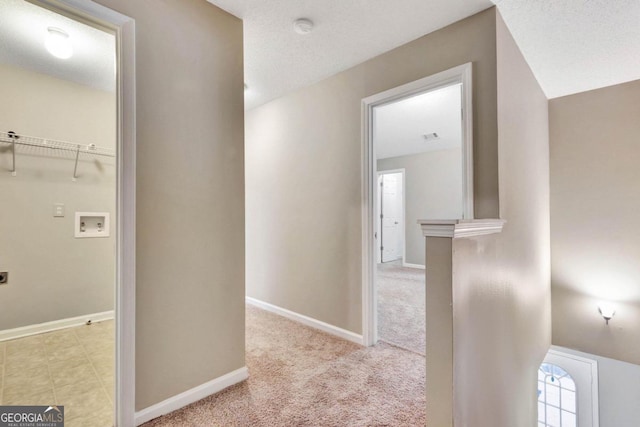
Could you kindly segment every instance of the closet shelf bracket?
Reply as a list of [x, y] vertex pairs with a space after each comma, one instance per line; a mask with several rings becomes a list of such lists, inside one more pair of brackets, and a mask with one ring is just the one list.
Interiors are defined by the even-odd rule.
[[12, 166], [11, 173], [13, 177], [17, 176], [16, 163], [16, 140], [20, 138], [21, 137], [14, 132], [10, 131], [7, 135], [12, 145]]

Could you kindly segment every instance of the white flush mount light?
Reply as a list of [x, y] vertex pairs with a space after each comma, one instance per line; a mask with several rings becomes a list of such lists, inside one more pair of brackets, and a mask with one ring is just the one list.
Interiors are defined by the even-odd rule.
[[73, 54], [73, 48], [68, 34], [64, 30], [53, 27], [49, 27], [47, 36], [45, 42], [46, 49], [54, 56], [61, 59], [69, 59]]
[[615, 314], [616, 312], [615, 308], [609, 304], [607, 303], [603, 303], [598, 306], [598, 308], [599, 312], [605, 320], [607, 325], [609, 324], [609, 320], [611, 320]]
[[306, 18], [301, 18], [294, 21], [293, 26], [295, 32], [299, 34], [304, 35], [311, 33], [314, 27], [314, 23], [310, 20]]

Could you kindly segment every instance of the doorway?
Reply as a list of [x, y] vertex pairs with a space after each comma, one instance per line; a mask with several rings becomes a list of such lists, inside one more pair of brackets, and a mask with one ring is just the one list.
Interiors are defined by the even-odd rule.
[[[133, 425], [134, 413], [135, 211], [135, 127], [134, 20], [91, 1], [57, 0], [10, 0], [2, 2], [3, 30], [12, 33], [3, 37], [2, 71], [13, 86], [7, 90], [20, 93], [2, 116], [0, 153], [1, 193], [5, 201], [12, 197], [16, 203], [5, 207], [22, 206], [22, 214], [11, 224], [22, 229], [11, 239], [12, 249], [0, 255], [0, 270], [7, 271], [0, 287], [1, 299], [24, 310], [1, 310], [0, 321], [0, 372], [5, 371], [0, 398], [3, 404], [31, 404], [55, 406], [68, 420], [84, 426], [87, 417], [106, 425]], [[32, 90], [38, 90], [34, 105], [28, 94]], [[39, 304], [32, 299], [44, 295], [46, 302]], [[86, 54], [102, 55], [88, 60]], [[30, 290], [35, 297], [23, 294]]]
[[[382, 337], [386, 341], [425, 355], [425, 320], [424, 307], [425, 265], [424, 238], [417, 221], [423, 219], [473, 219], [471, 63], [454, 68], [364, 99], [362, 104], [363, 118], [363, 234], [362, 245], [363, 267], [363, 341], [365, 345], [374, 345], [381, 336], [380, 331], [385, 330], [393, 334]], [[403, 215], [397, 214], [400, 195], [403, 206]], [[402, 170], [402, 179], [395, 178], [393, 173]], [[392, 214], [380, 216], [385, 209]]]

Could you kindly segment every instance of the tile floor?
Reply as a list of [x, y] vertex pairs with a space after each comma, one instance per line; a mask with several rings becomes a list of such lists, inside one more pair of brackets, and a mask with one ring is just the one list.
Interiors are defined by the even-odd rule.
[[76, 327], [4, 342], [0, 342], [0, 405], [49, 405], [53, 403], [65, 406], [65, 427], [111, 427], [113, 423], [114, 366], [114, 353], [115, 337], [113, 321], [105, 321], [86, 326]]

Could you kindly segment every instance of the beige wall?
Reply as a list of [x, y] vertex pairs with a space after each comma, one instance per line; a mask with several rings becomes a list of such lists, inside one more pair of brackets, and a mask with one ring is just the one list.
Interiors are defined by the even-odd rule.
[[549, 195], [548, 108], [547, 100], [499, 15], [497, 21], [498, 130], [499, 136], [500, 217], [507, 221], [502, 233], [496, 236], [454, 240], [453, 272], [454, 282], [454, 390], [456, 427], [507, 427], [536, 425], [536, 372], [551, 343], [549, 244]]
[[[628, 83], [550, 100], [551, 158], [551, 202], [553, 313], [553, 340], [554, 344], [640, 365], [640, 229], [637, 225], [637, 216], [640, 211], [640, 80]], [[610, 301], [617, 307], [617, 313], [607, 328], [596, 307], [602, 301]]]
[[136, 408], [141, 409], [244, 366], [244, 189], [243, 150], [243, 42], [241, 21], [203, 0], [97, 0], [102, 4], [136, 19], [137, 127], [137, 193]]
[[[9, 272], [9, 285], [0, 286], [0, 330], [8, 329], [113, 310], [115, 290], [115, 159], [100, 157], [83, 157], [78, 167], [78, 181], [73, 182], [74, 154], [61, 155], [51, 150], [19, 147], [16, 155], [17, 176], [11, 176], [12, 152], [9, 145], [0, 144], [0, 270]], [[93, 143], [102, 147], [115, 149], [116, 116], [116, 98], [114, 93], [105, 92], [16, 67], [0, 64], [0, 91], [7, 102], [0, 103], [0, 131], [74, 142], [86, 145]], [[75, 211], [108, 212], [112, 215], [112, 232], [110, 238], [74, 239]], [[53, 203], [65, 203], [65, 218], [53, 218]]]
[[498, 214], [497, 192], [497, 152], [495, 50], [495, 11], [490, 9], [409, 43], [316, 84], [249, 111], [246, 117], [247, 243], [247, 295], [357, 333], [362, 331], [361, 290], [361, 100], [366, 97], [468, 62], [474, 62], [474, 121], [476, 216], [493, 217]]
[[404, 190], [405, 204], [405, 259], [408, 264], [425, 265], [425, 249], [423, 232], [417, 222], [421, 219], [456, 219], [462, 217], [462, 159], [461, 148], [456, 149], [431, 151], [413, 155], [382, 159], [377, 161], [378, 171], [398, 169], [405, 169], [405, 186]]

